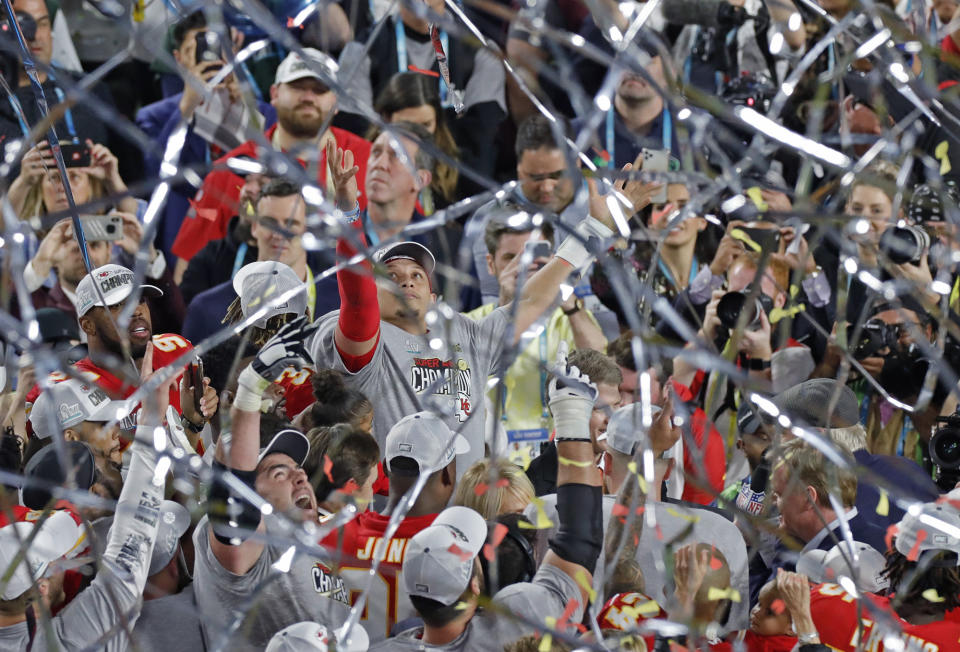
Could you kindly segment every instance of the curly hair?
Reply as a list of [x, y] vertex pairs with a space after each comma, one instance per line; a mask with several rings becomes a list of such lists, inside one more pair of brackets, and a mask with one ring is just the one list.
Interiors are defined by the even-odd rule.
[[[895, 594], [892, 605], [899, 615], [939, 614], [948, 612], [960, 606], [960, 568], [957, 564], [957, 553], [948, 551], [928, 552], [921, 556], [918, 561], [911, 561], [894, 548], [886, 552], [886, 565], [882, 573], [890, 581], [890, 590]], [[935, 590], [942, 600], [934, 602], [927, 598], [931, 589]]]

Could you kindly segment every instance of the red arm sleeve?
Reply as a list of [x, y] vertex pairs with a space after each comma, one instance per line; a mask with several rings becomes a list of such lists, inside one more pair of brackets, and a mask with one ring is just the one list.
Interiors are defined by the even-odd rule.
[[[337, 278], [340, 297], [339, 330], [345, 338], [354, 342], [365, 342], [379, 335], [380, 319], [377, 291], [370, 264], [365, 260], [361, 265], [368, 273], [360, 273], [347, 267], [338, 271]], [[376, 344], [368, 353], [359, 356], [346, 353], [337, 345], [338, 351], [347, 369], [352, 372], [358, 371], [371, 361], [376, 349]], [[355, 248], [344, 238], [340, 238], [337, 243], [336, 251], [339, 259], [348, 259], [357, 253]], [[359, 219], [355, 224], [360, 240], [365, 244], [361, 223]]]

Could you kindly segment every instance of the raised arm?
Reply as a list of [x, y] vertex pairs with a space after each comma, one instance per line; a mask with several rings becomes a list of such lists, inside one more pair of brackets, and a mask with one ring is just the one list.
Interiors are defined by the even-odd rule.
[[[301, 366], [310, 359], [305, 350], [304, 343], [316, 327], [306, 324], [306, 318], [302, 317], [287, 324], [263, 346], [255, 358], [239, 375], [236, 397], [231, 410], [232, 434], [223, 433], [217, 443], [214, 470], [216, 474], [208, 503], [211, 550], [223, 568], [237, 575], [243, 575], [256, 563], [263, 551], [264, 543], [245, 538], [244, 532], [251, 530], [262, 532], [264, 528], [261, 511], [247, 501], [221, 479], [228, 471], [253, 492], [255, 486], [256, 472], [260, 449], [260, 406], [264, 391], [290, 366]], [[231, 527], [224, 517], [223, 506], [231, 498], [242, 507], [239, 513], [232, 514], [230, 520], [237, 524]]]
[[559, 461], [557, 479], [557, 508], [559, 527], [556, 536], [549, 541], [549, 550], [541, 563], [554, 566], [575, 580], [581, 586], [583, 605], [587, 604], [588, 590], [592, 583], [592, 575], [603, 544], [601, 471], [595, 466], [589, 423], [598, 392], [595, 384], [576, 367], [568, 367], [565, 352], [562, 346], [558, 356], [557, 375], [550, 383], [549, 402], [556, 429], [556, 442]]
[[[336, 273], [341, 304], [338, 322], [335, 332], [335, 345], [347, 369], [352, 372], [360, 371], [372, 359], [379, 336], [380, 326], [380, 316], [376, 285], [370, 263], [366, 260], [352, 268], [343, 268]], [[332, 143], [328, 143], [326, 154], [331, 179], [336, 191], [336, 204], [349, 224], [354, 227], [356, 238], [362, 245], [366, 245], [357, 199], [358, 193], [356, 178], [359, 167], [354, 164], [353, 151], [338, 148]], [[358, 253], [355, 247], [345, 236], [337, 240], [336, 250], [339, 260], [348, 259]]]

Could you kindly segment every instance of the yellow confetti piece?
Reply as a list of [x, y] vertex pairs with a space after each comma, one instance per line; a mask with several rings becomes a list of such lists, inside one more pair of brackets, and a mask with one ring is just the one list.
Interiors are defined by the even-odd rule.
[[771, 310], [768, 319], [771, 324], [777, 323], [782, 319], [795, 316], [805, 310], [805, 304], [801, 303], [790, 308], [782, 308], [776, 307]]
[[715, 587], [709, 587], [707, 599], [710, 601], [716, 600], [729, 599], [733, 602], [739, 603], [741, 601], [741, 597], [738, 591], [731, 587], [726, 589], [722, 589]]
[[[552, 634], [546, 633], [542, 638], [538, 648], [539, 652], [549, 652], [552, 647]], [[550, 629], [556, 626], [556, 618], [548, 617], [545, 619], [545, 623]]]
[[634, 474], [638, 474], [638, 469], [637, 465], [635, 461], [631, 461], [628, 465], [628, 469], [630, 473]]
[[922, 592], [922, 597], [928, 601], [935, 603], [944, 602], [945, 598], [939, 595], [939, 594], [935, 588], [930, 588]]
[[544, 508], [544, 501], [538, 497], [534, 497], [531, 502], [536, 508], [536, 519], [534, 523], [530, 524], [523, 520], [518, 521], [518, 527], [522, 529], [547, 529], [553, 527], [554, 524], [547, 514]]
[[675, 510], [675, 509], [671, 507], [667, 509], [667, 513], [675, 517], [683, 519], [691, 523], [696, 523], [700, 521], [700, 517], [695, 515], [690, 515], [684, 514]]
[[746, 189], [745, 193], [750, 200], [754, 203], [758, 210], [762, 211], [766, 211], [769, 207], [762, 195], [762, 189], [758, 186], [754, 186]]
[[949, 141], [942, 141], [935, 147], [935, 157], [941, 162], [940, 174], [944, 175], [950, 172], [952, 168], [948, 153], [949, 149]]
[[876, 510], [877, 514], [883, 516], [887, 516], [889, 513], [889, 502], [888, 497], [886, 491], [882, 490], [880, 492], [880, 496]]
[[744, 243], [744, 245], [758, 253], [762, 252], [762, 247], [751, 238], [747, 233], [740, 229], [735, 228], [730, 231], [731, 237]]
[[584, 589], [588, 594], [590, 601], [592, 602], [596, 600], [596, 593], [592, 586], [586, 573], [581, 569], [578, 571], [575, 579], [580, 587]]
[[595, 463], [592, 461], [579, 461], [566, 458], [562, 456], [558, 456], [559, 464], [564, 465], [568, 465], [575, 466], [581, 468], [589, 467]]
[[455, 610], [460, 611], [467, 609], [469, 605], [467, 603], [460, 601], [454, 606]]

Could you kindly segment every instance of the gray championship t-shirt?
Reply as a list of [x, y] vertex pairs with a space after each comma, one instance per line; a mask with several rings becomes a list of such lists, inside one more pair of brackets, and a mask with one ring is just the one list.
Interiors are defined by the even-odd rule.
[[[204, 638], [210, 646], [233, 651], [247, 650], [261, 652], [275, 633], [289, 625], [304, 621], [315, 621], [332, 629], [343, 623], [349, 612], [349, 596], [342, 579], [332, 572], [333, 564], [327, 559], [296, 552], [287, 572], [272, 567], [291, 546], [266, 544], [258, 560], [245, 575], [236, 575], [224, 569], [214, 555], [210, 545], [208, 520], [205, 515], [196, 527], [193, 537], [195, 546], [194, 595], [204, 630]], [[268, 537], [277, 535], [281, 528], [276, 517], [265, 517]], [[225, 636], [229, 638], [225, 646], [220, 648]], [[232, 629], [240, 615], [239, 627]]]
[[[726, 557], [731, 573], [731, 585], [740, 595], [740, 602], [734, 601], [725, 632], [749, 628], [749, 589], [748, 560], [745, 541], [736, 525], [715, 512], [687, 505], [659, 502], [648, 502], [647, 506], [653, 506], [659, 533], [645, 522], [635, 557], [642, 570], [645, 584], [644, 593], [662, 604], [665, 596], [665, 557], [667, 546], [674, 550], [690, 543], [712, 543]], [[540, 554], [546, 549], [548, 540], [556, 534], [559, 523], [556, 507], [556, 493], [542, 496], [544, 513], [554, 526], [537, 532], [537, 547]], [[603, 520], [605, 533], [616, 499], [614, 495], [604, 495], [603, 500]], [[603, 556], [601, 553], [594, 575], [594, 585], [606, 579]], [[536, 504], [530, 504], [524, 514], [534, 523], [539, 523]]]
[[[552, 565], [542, 565], [531, 583], [519, 583], [504, 588], [495, 595], [494, 602], [498, 608], [492, 611], [478, 610], [461, 635], [446, 645], [430, 645], [422, 642], [423, 627], [413, 628], [370, 647], [370, 652], [381, 650], [445, 650], [463, 652], [501, 651], [507, 645], [524, 636], [535, 633], [537, 624], [544, 626], [547, 618], [560, 619], [564, 614], [568, 604], [578, 604], [568, 618], [567, 623], [578, 623], [582, 620], [584, 611], [583, 596], [576, 582], [565, 573]], [[508, 614], [513, 614], [517, 618], [511, 618]], [[502, 614], [495, 613], [502, 610]]]
[[366, 395], [374, 405], [373, 433], [382, 451], [388, 431], [403, 417], [428, 409], [446, 417], [447, 426], [464, 436], [470, 444], [470, 452], [457, 458], [457, 470], [459, 476], [472, 464], [484, 457], [485, 390], [488, 376], [499, 368], [511, 305], [497, 309], [482, 320], [476, 321], [458, 313], [446, 324], [423, 335], [414, 335], [384, 321], [380, 323], [380, 336], [372, 360], [355, 374], [347, 370], [334, 343], [339, 311], [329, 313], [318, 320], [319, 328], [309, 347], [317, 368], [334, 368], [344, 373], [348, 383]]

